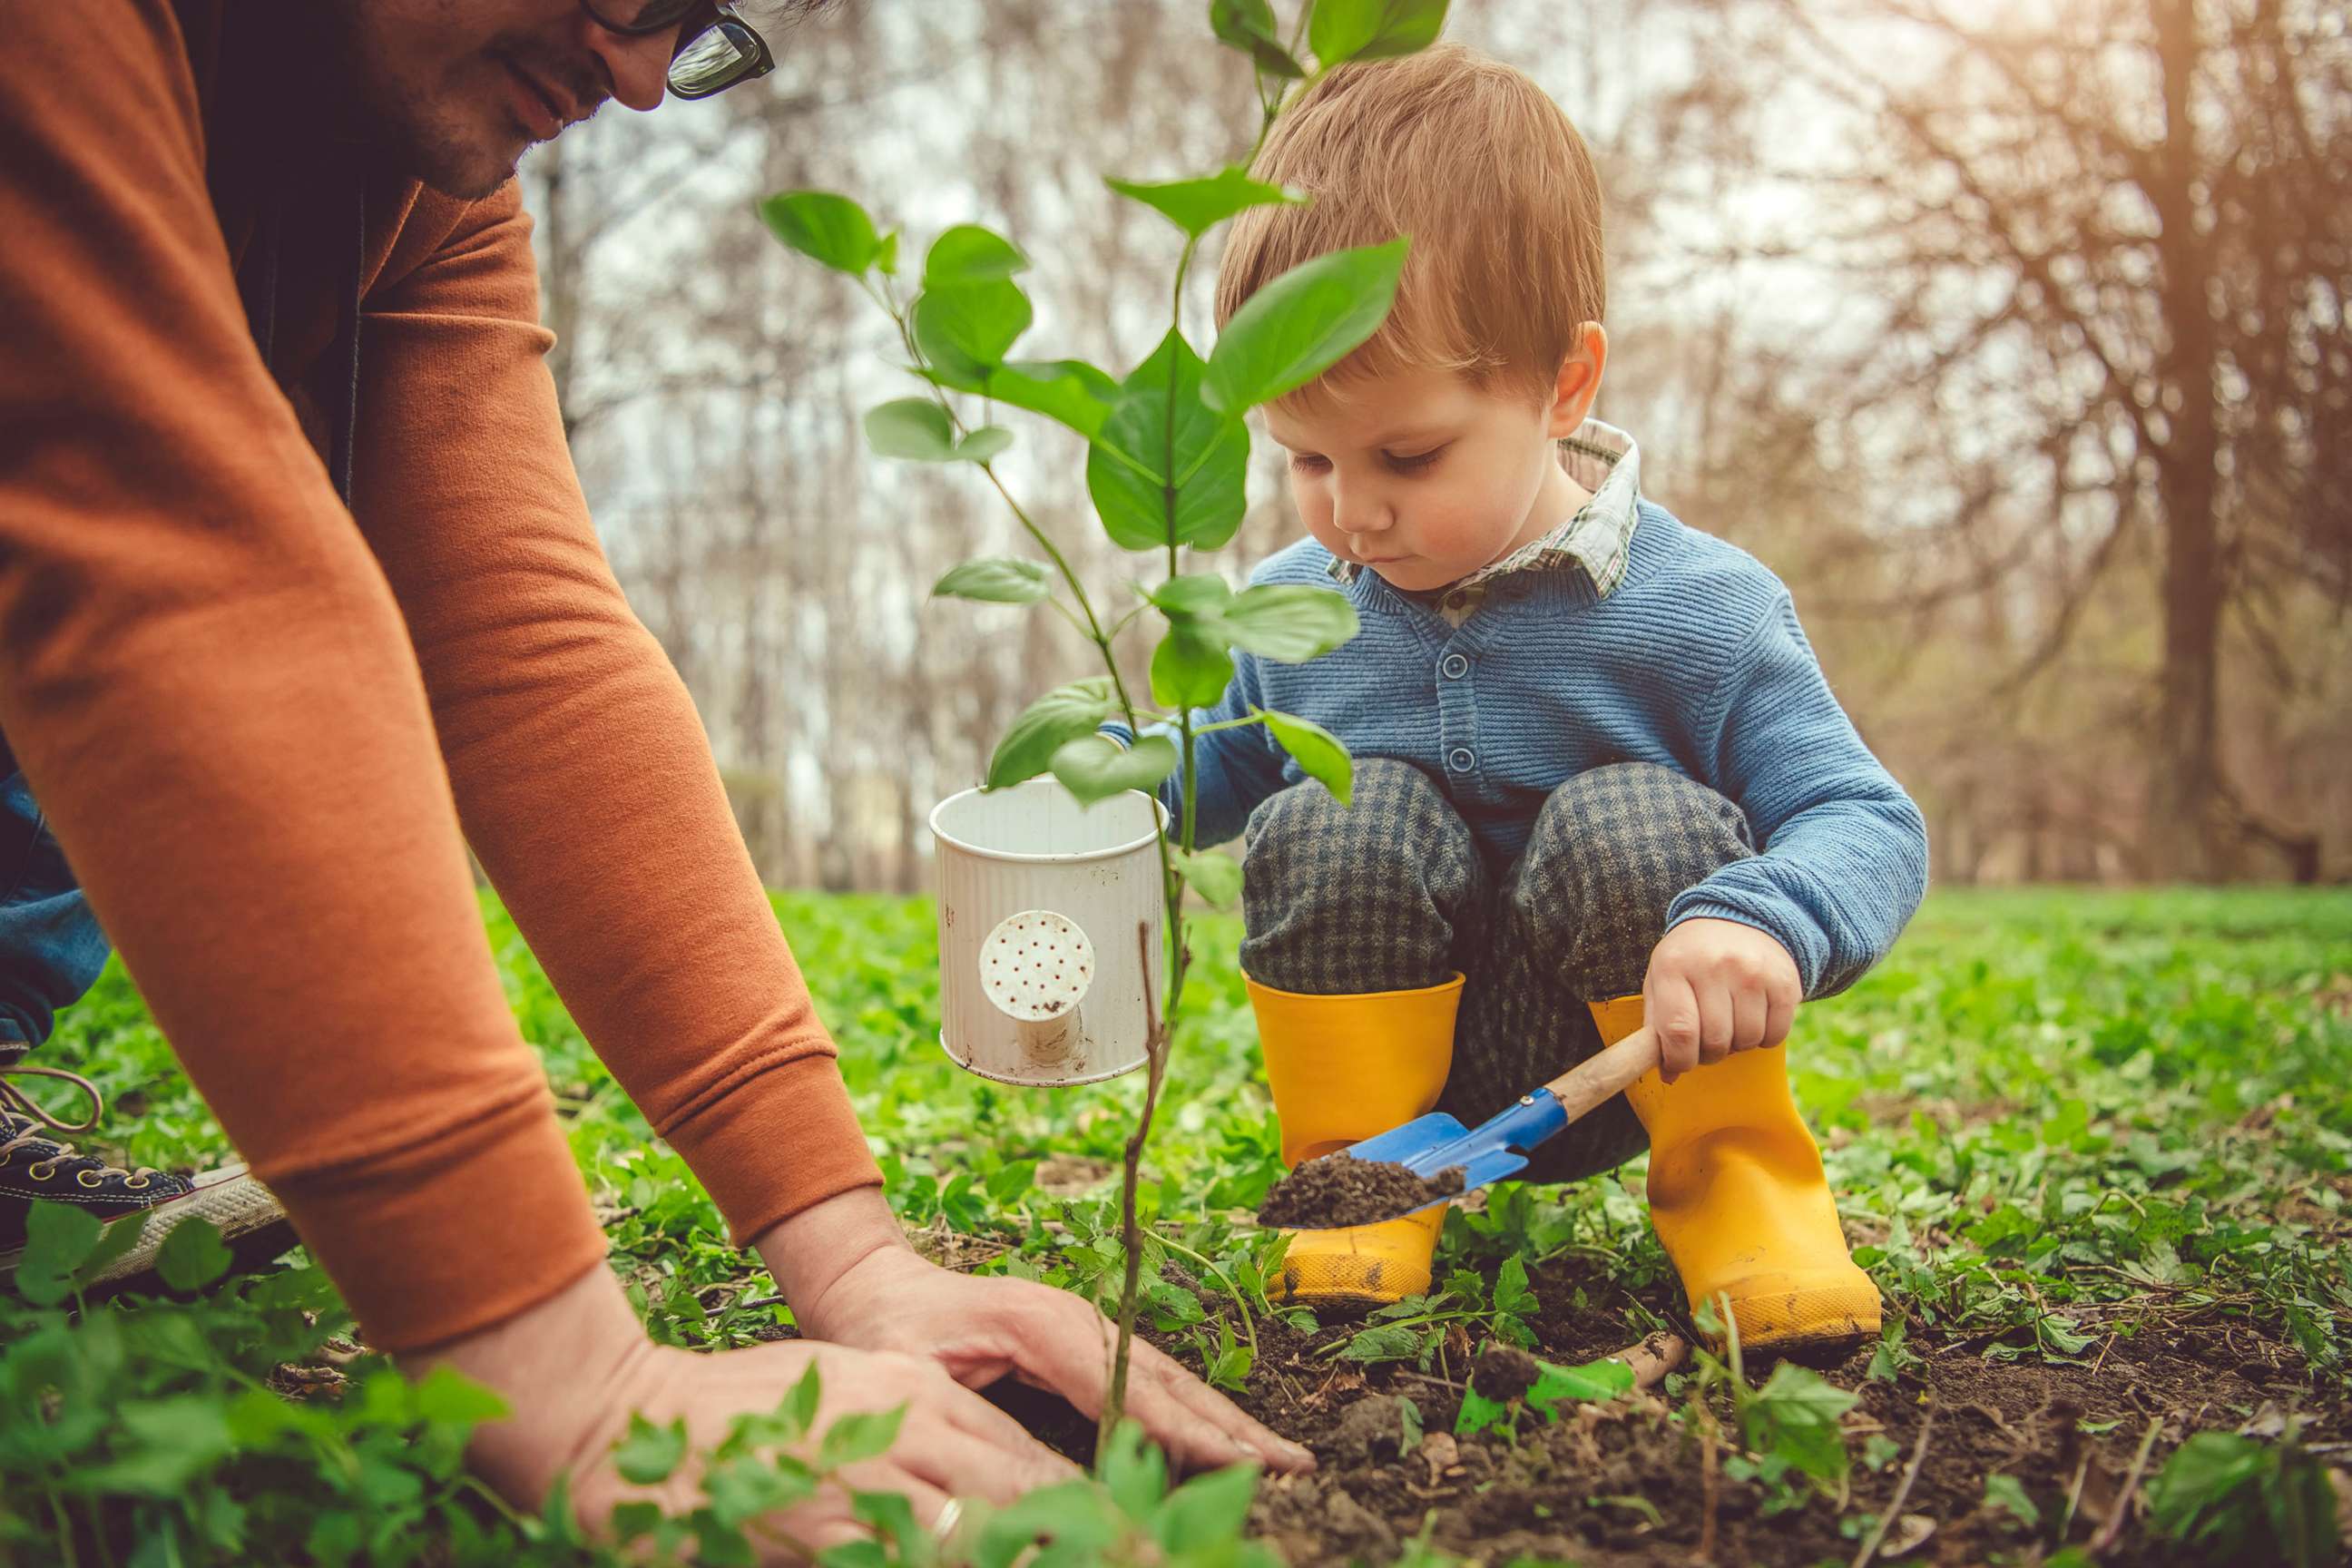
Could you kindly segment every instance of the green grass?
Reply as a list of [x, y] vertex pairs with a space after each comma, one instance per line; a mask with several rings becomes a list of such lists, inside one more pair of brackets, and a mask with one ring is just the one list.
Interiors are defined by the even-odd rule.
[[[2314, 1404], [2342, 1410], [2352, 1296], [2344, 1245], [2352, 1178], [2352, 893], [2251, 890], [2104, 893], [2034, 890], [1937, 894], [1890, 960], [1848, 994], [1804, 1009], [1790, 1050], [1798, 1093], [1822, 1134], [1843, 1210], [1894, 1306], [1879, 1373], [1899, 1377], [1917, 1342], [1964, 1342], [1991, 1359], [2084, 1363], [2153, 1323], [2235, 1322], [2300, 1357]], [[1015, 1272], [1103, 1296], [1118, 1265], [1112, 1173], [1142, 1088], [1135, 1079], [1060, 1092], [1015, 1091], [958, 1072], [938, 1048], [932, 916], [927, 901], [791, 894], [775, 905], [841, 1047], [842, 1069], [890, 1179], [891, 1201], [928, 1249], [978, 1270]], [[1265, 1240], [1240, 1221], [1276, 1173], [1276, 1131], [1234, 954], [1235, 921], [1202, 920], [1180, 1053], [1147, 1163], [1146, 1203], [1168, 1239], [1147, 1258], [1154, 1327], [1192, 1336], [1230, 1381], [1245, 1370], [1251, 1322], [1264, 1321]], [[656, 1334], [682, 1343], [737, 1344], [790, 1317], [781, 1307], [741, 1307], [772, 1286], [727, 1245], [707, 1198], [604, 1074], [509, 922], [493, 910], [489, 928], [523, 1033], [542, 1053], [622, 1269]], [[132, 1404], [235, 1399], [307, 1349], [293, 1312], [327, 1308], [311, 1338], [339, 1326], [312, 1271], [301, 1269], [197, 1302], [209, 1333], [250, 1329], [195, 1381], [159, 1369], [140, 1335], [181, 1309], [101, 1312], [78, 1330], [23, 1309], [1, 1319], [0, 1411], [91, 1350], [92, 1323], [121, 1319], [133, 1348], [69, 1379], [79, 1398]], [[1646, 1226], [1637, 1164], [1570, 1189], [1499, 1189], [1483, 1215], [1451, 1217], [1439, 1275], [1460, 1264], [1489, 1282], [1505, 1257], [1605, 1259], [1625, 1341], [1652, 1327], [1666, 1265]], [[130, 1161], [183, 1167], [227, 1151], [118, 966], [68, 1018], [42, 1059], [93, 1076], [115, 1103], [110, 1147]], [[184, 1561], [231, 1560], [202, 1510], [247, 1509], [245, 1551], [269, 1503], [252, 1467], [266, 1462], [317, 1516], [356, 1486], [280, 1435], [267, 1462], [216, 1436], [173, 1500], [137, 1503], [148, 1529], [171, 1517]], [[160, 1452], [170, 1422], [124, 1423], [115, 1411], [74, 1449], [0, 1413], [0, 1464], [37, 1452], [51, 1500], [102, 1492], [87, 1477]], [[357, 1456], [394, 1432], [446, 1444], [463, 1412], [402, 1408], [384, 1392], [369, 1424], [302, 1440]], [[415, 1518], [512, 1530], [446, 1465], [419, 1471]], [[54, 1539], [60, 1513], [0, 1500], [0, 1542]], [[1358, 1358], [1417, 1354], [1415, 1336], [1401, 1332]], [[1499, 1306], [1465, 1281], [1454, 1307], [1491, 1315]]]

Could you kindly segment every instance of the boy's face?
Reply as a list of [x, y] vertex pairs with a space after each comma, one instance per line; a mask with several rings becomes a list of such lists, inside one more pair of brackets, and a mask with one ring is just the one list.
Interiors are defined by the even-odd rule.
[[1394, 587], [1413, 592], [1442, 587], [1504, 557], [1564, 521], [1586, 498], [1560, 464], [1553, 442], [1581, 424], [1597, 390], [1605, 343], [1596, 325], [1563, 368], [1549, 396], [1484, 390], [1449, 371], [1414, 371], [1351, 387], [1347, 401], [1318, 396], [1302, 411], [1266, 408], [1268, 432], [1290, 453], [1289, 478], [1296, 503], [1311, 535], [1341, 560], [1369, 566]]

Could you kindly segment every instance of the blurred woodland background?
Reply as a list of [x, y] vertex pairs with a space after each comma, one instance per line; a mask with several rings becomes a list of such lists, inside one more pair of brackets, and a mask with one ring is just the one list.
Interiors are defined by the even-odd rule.
[[[1687, 521], [1749, 549], [1789, 582], [1840, 699], [1928, 815], [1939, 881], [2352, 879], [2352, 25], [2334, 0], [1455, 0], [1446, 35], [1525, 68], [1563, 105], [1595, 150], [1609, 200], [1611, 370], [1597, 411], [1643, 443], [1644, 489]], [[853, 195], [919, 248], [951, 222], [985, 222], [1027, 249], [1038, 318], [1019, 352], [1131, 368], [1161, 332], [1177, 234], [1100, 182], [1206, 174], [1244, 152], [1256, 113], [1244, 58], [1211, 40], [1203, 0], [848, 0], [780, 30], [776, 73], [710, 101], [604, 115], [525, 162], [567, 426], [593, 510], [626, 588], [695, 693], [761, 872], [772, 885], [912, 890], [929, 886], [929, 807], [978, 779], [995, 738], [1034, 694], [1084, 673], [1091, 650], [1051, 615], [926, 599], [940, 574], [971, 554], [1029, 552], [977, 471], [884, 462], [865, 449], [862, 409], [906, 391], [885, 317], [846, 282], [789, 257], [752, 215], [758, 195], [808, 185]], [[1078, 437], [1016, 414], [1015, 491], [1099, 585], [1124, 570], [1087, 505]], [[1234, 575], [1296, 536], [1275, 447], [1260, 439]], [[1205, 352], [1213, 267], [1201, 266], [1185, 325]]]

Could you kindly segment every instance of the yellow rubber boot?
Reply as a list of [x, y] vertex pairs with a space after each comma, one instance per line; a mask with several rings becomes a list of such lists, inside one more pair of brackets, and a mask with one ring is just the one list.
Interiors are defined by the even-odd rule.
[[[1648, 1193], [1654, 1226], [1683, 1282], [1694, 1312], [1701, 1301], [1713, 1301], [1719, 1315], [1727, 1295], [1744, 1347], [1822, 1347], [1879, 1331], [1882, 1312], [1876, 1286], [1851, 1259], [1816, 1144], [1799, 1115], [1787, 1084], [1785, 1047], [1743, 1051], [1683, 1075], [1670, 1086], [1654, 1070], [1627, 1089], [1629, 1100], [1650, 1134]], [[1643, 1024], [1643, 1000], [1636, 994], [1591, 1005], [1605, 1044], [1622, 1038]]]
[[[1458, 974], [1442, 985], [1409, 991], [1328, 995], [1290, 993], [1246, 981], [1281, 1129], [1283, 1159], [1291, 1165], [1329, 1153], [1424, 1114], [1434, 1106], [1450, 1071], [1454, 1027], [1465, 980]], [[1402, 1219], [1342, 1229], [1293, 1231], [1283, 1269], [1281, 1297], [1323, 1312], [1374, 1309], [1429, 1289], [1432, 1258], [1446, 1207], [1439, 1205]]]

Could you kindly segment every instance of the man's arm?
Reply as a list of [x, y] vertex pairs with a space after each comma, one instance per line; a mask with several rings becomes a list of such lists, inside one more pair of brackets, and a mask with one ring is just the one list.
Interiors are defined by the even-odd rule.
[[542, 1302], [598, 1265], [603, 1247], [535, 1060], [518, 1038], [483, 933], [416, 665], [383, 578], [252, 345], [205, 183], [197, 97], [172, 8], [157, 0], [11, 5], [0, 66], [0, 724], [99, 913], [193, 1079], [382, 1347], [398, 1349], [464, 1334]]
[[463, 208], [427, 195], [409, 219], [409, 234], [441, 237], [432, 252], [371, 289], [364, 328], [353, 505], [410, 626], [467, 837], [576, 1021], [658, 1132], [677, 1147], [711, 1192], [740, 1243], [824, 1199], [880, 1180], [836, 1070], [834, 1049], [751, 866], [692, 702], [658, 645], [629, 609], [598, 545], [562, 437], [525, 218], [511, 186]]
[[[429, 259], [372, 294], [361, 399], [367, 423], [355, 469], [358, 508], [412, 626], [460, 806], [475, 847], [577, 1021], [648, 1117], [697, 1169], [741, 1242], [755, 1242], [812, 1336], [929, 1358], [974, 1386], [1016, 1372], [1094, 1412], [1104, 1395], [1107, 1323], [1083, 1299], [1024, 1281], [965, 1279], [917, 1258], [890, 1213], [809, 997], [750, 863], [688, 698], [656, 645], [628, 610], [595, 542], [565, 448], [544, 353], [525, 224], [509, 190], [459, 215]], [[1159, 1352], [1137, 1347], [1129, 1410], [1183, 1462], [1213, 1466], [1255, 1458], [1287, 1469], [1311, 1463]], [[470, 1348], [476, 1366], [502, 1355], [495, 1334]], [[1034, 1446], [1008, 1435], [1006, 1453]]]

